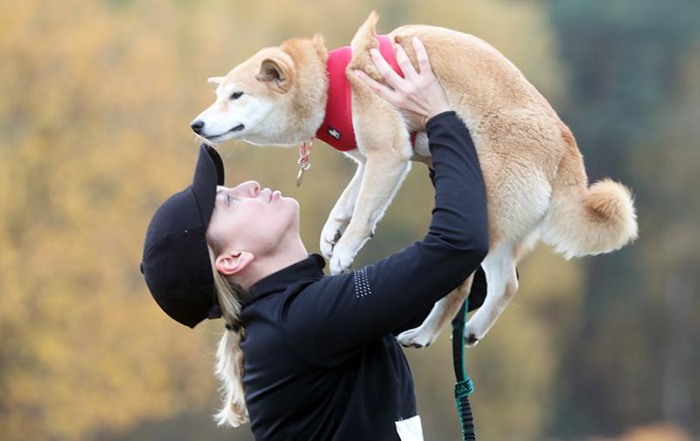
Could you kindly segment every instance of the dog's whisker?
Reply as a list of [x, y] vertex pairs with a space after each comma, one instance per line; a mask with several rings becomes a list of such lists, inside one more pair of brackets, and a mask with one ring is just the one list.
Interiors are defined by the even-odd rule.
[[236, 140], [231, 147], [227, 155], [226, 154], [226, 159], [229, 159], [232, 155], [237, 144], [238, 144], [238, 140]]

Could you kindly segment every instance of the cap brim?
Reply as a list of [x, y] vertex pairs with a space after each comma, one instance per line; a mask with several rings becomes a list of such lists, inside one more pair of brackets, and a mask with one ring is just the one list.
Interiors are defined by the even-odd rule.
[[206, 144], [201, 144], [192, 184], [192, 188], [198, 203], [199, 208], [199, 212], [202, 218], [202, 225], [207, 226], [211, 217], [215, 203], [217, 185], [224, 185], [224, 168], [222, 160], [215, 148]]

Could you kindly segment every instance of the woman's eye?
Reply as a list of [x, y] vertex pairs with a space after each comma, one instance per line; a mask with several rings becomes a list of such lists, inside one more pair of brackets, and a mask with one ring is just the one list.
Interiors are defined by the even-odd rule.
[[230, 97], [231, 100], [235, 100], [239, 98], [243, 95], [243, 92], [234, 92]]

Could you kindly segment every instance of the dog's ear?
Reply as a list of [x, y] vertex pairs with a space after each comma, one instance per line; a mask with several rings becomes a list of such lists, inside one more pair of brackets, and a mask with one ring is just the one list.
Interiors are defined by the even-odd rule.
[[317, 53], [325, 63], [327, 59], [327, 50], [325, 45], [325, 41], [323, 35], [317, 32], [312, 39], [312, 44]]
[[264, 82], [269, 82], [277, 89], [283, 93], [285, 93], [291, 88], [293, 69], [280, 59], [271, 58], [267, 58], [262, 61], [259, 73], [256, 76], [256, 80]]
[[218, 86], [223, 82], [225, 77], [211, 77], [207, 79], [207, 82], [212, 85]]

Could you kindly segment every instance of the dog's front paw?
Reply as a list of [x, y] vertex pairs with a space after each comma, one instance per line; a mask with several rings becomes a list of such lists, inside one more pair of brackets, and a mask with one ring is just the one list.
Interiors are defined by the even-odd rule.
[[340, 274], [347, 271], [350, 267], [354, 261], [355, 253], [350, 251], [345, 247], [339, 245], [334, 248], [332, 257], [330, 259], [330, 266], [331, 274], [335, 275]]
[[425, 329], [422, 325], [420, 327], [403, 332], [397, 338], [397, 340], [402, 346], [407, 347], [421, 348], [429, 346], [436, 341], [438, 335], [429, 329]]
[[329, 218], [324, 226], [321, 234], [320, 249], [323, 255], [329, 260], [333, 255], [335, 246], [339, 241], [349, 222], [349, 220], [341, 220]]

